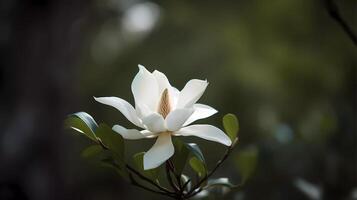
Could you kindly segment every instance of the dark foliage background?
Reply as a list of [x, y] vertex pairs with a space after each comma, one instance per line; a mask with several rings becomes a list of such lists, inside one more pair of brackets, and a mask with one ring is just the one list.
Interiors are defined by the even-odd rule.
[[[259, 149], [258, 166], [252, 178], [241, 188], [220, 199], [263, 199], [267, 200], [292, 199], [357, 199], [356, 76], [357, 57], [356, 47], [340, 26], [328, 13], [324, 1], [313, 0], [235, 1], [184, 1], [74, 0], [1, 0], [0, 5], [0, 95], [0, 199], [46, 200], [51, 199], [157, 199], [161, 198], [135, 188], [122, 181], [115, 173], [81, 158], [79, 151], [90, 142], [63, 129], [63, 120], [67, 114], [82, 110], [94, 115], [97, 120], [110, 124], [119, 123], [129, 127], [128, 122], [115, 110], [95, 103], [92, 96], [119, 96], [132, 102], [130, 83], [137, 71], [137, 64], [142, 64], [151, 70], [157, 69], [167, 74], [173, 84], [180, 88], [191, 78], [209, 79], [210, 84], [201, 101], [213, 106], [220, 111], [217, 115], [204, 121], [221, 127], [221, 117], [228, 112], [237, 113], [241, 124], [240, 143], [235, 153], [253, 145]], [[353, 31], [357, 29], [357, 2], [353, 0], [336, 1], [342, 17]], [[223, 151], [223, 146], [191, 138], [198, 143], [208, 157], [210, 167]], [[238, 154], [233, 154], [216, 176], [231, 176], [235, 182], [240, 182], [239, 171], [234, 164]], [[128, 142], [128, 154], [148, 149], [153, 140]]]

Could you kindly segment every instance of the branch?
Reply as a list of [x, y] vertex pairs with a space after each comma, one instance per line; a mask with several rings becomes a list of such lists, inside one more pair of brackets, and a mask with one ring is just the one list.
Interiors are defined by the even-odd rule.
[[337, 6], [333, 0], [325, 0], [325, 5], [328, 12], [331, 17], [340, 25], [343, 30], [349, 37], [351, 39], [355, 46], [357, 46], [357, 37], [352, 28], [350, 27], [349, 26], [346, 21], [342, 18]]
[[179, 196], [183, 196], [183, 195], [185, 191], [185, 189], [187, 186], [191, 181], [191, 179], [189, 179], [182, 185]]
[[[148, 178], [136, 170], [132, 167], [130, 165], [126, 164], [125, 167], [141, 179], [149, 183], [157, 188], [163, 192], [159, 192], [167, 195], [168, 196], [174, 197], [173, 195], [177, 194], [175, 193], [170, 191], [156, 183], [152, 180]], [[143, 188], [143, 189], [157, 193], [160, 191], [156, 191], [150, 188], [144, 187], [146, 186], [141, 185], [134, 179], [133, 178], [132, 174], [129, 173], [129, 177], [133, 185]], [[97, 137], [97, 144], [101, 145], [101, 147], [105, 150], [111, 151], [101, 140], [101, 139]], [[114, 153], [115, 155], [115, 152], [111, 152]]]
[[180, 190], [173, 181], [170, 173], [171, 168], [170, 170], [170, 165], [168, 161], [166, 163], [166, 174], [168, 181], [171, 186], [175, 191], [177, 193], [179, 193], [179, 189]]
[[225, 153], [222, 157], [216, 164], [216, 165], [210, 173], [209, 173], [203, 178], [194, 186], [192, 188], [187, 194], [187, 195], [184, 197], [189, 198], [195, 195], [201, 191], [202, 189], [203, 188], [198, 189], [201, 185], [203, 183], [208, 180], [208, 178], [212, 176], [215, 172], [227, 158], [230, 154], [233, 149], [237, 143], [238, 142], [238, 138], [236, 138], [233, 142], [231, 146], [227, 148], [226, 152]]
[[153, 189], [152, 189], [140, 184], [136, 181], [131, 173], [129, 173], [129, 177], [131, 181], [132, 185], [136, 186], [145, 190], [158, 194], [171, 197], [174, 198], [176, 197], [172, 195], [165, 192], [157, 191]]
[[176, 193], [170, 191], [154, 182], [154, 181], [141, 174], [141, 173], [137, 171], [132, 167], [130, 165], [126, 164], [126, 168], [136, 175], [143, 180], [149, 183], [157, 188], [162, 191], [166, 193], [172, 195]]

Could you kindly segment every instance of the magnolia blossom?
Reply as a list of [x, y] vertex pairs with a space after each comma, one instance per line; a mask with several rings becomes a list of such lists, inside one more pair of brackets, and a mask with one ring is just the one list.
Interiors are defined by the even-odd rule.
[[112, 129], [126, 139], [132, 140], [157, 137], [156, 141], [150, 150], [145, 153], [143, 159], [144, 169], [149, 169], [156, 168], [170, 158], [174, 153], [174, 147], [171, 138], [173, 136], [196, 136], [208, 140], [221, 143], [228, 146], [231, 146], [231, 141], [225, 133], [215, 126], [204, 124], [188, 125], [197, 120], [209, 117], [217, 112], [215, 109], [207, 105], [196, 103], [204, 92], [208, 84], [206, 80], [193, 79], [188, 82], [181, 91], [172, 86], [164, 74], [156, 70], [151, 73], [143, 66], [139, 64], [139, 70], [132, 83], [131, 88], [135, 101], [135, 109], [129, 102], [117, 97], [103, 97], [95, 98], [96, 101], [113, 107], [120, 111], [127, 119], [142, 130], [132, 129], [128, 129], [119, 125], [114, 125]]

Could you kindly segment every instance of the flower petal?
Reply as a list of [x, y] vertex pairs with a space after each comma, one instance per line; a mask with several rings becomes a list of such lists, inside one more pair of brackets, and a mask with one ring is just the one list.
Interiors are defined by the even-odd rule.
[[143, 130], [139, 132], [145, 136], [145, 137], [149, 138], [153, 138], [158, 136], [160, 134], [156, 133], [153, 133], [148, 130]]
[[128, 120], [134, 124], [139, 127], [143, 127], [141, 122], [137, 115], [136, 111], [131, 104], [121, 98], [115, 97], [97, 97], [99, 98], [94, 97], [95, 100], [100, 103], [111, 106], [115, 108], [121, 112]]
[[211, 107], [207, 105], [201, 104], [194, 104], [193, 107], [194, 111], [193, 113], [184, 124], [183, 126], [185, 126], [192, 123], [193, 122], [197, 120], [206, 118], [211, 116], [218, 112], [218, 111]]
[[139, 71], [135, 77], [132, 83], [131, 87], [133, 95], [135, 100], [135, 105], [139, 104], [148, 106], [152, 111], [156, 110], [156, 105], [158, 101], [159, 97], [158, 86], [157, 82], [153, 74], [148, 71], [144, 66], [140, 65], [139, 66]]
[[158, 113], [154, 113], [148, 116], [143, 118], [142, 121], [142, 122], [146, 128], [147, 129], [152, 132], [155, 133], [163, 132], [166, 131], [165, 121], [163, 117], [159, 114]]
[[150, 109], [147, 105], [141, 104], [136, 104], [136, 110], [137, 116], [141, 119], [154, 113], [154, 111]]
[[192, 109], [177, 109], [169, 113], [165, 120], [166, 122], [167, 129], [170, 131], [175, 131], [179, 130], [191, 115], [192, 114], [194, 110]]
[[126, 128], [119, 125], [114, 125], [112, 128], [112, 130], [118, 133], [125, 139], [133, 140], [145, 138], [146, 136], [139, 131], [135, 129], [126, 129]]
[[159, 95], [161, 95], [164, 90], [168, 88], [170, 104], [172, 107], [173, 108], [176, 106], [178, 98], [179, 91], [174, 87], [172, 87], [167, 78], [166, 75], [159, 71], [155, 70], [152, 74], [153, 74], [157, 81], [159, 89]]
[[195, 79], [188, 81], [187, 83], [180, 93], [177, 105], [177, 108], [185, 108], [193, 106], [193, 104], [197, 102], [198, 100], [203, 94], [208, 84], [208, 82], [206, 81]]
[[174, 147], [171, 140], [171, 135], [167, 133], [164, 133], [159, 135], [155, 143], [149, 151], [144, 154], [143, 162], [144, 166], [144, 170], [152, 169], [157, 167], [159, 166], [171, 157], [174, 153]]
[[183, 128], [176, 132], [175, 131], [175, 135], [182, 136], [194, 136], [202, 138], [208, 140], [216, 142], [223, 144], [227, 146], [230, 146], [232, 142], [228, 136], [222, 131], [216, 127], [211, 125], [192, 125]]
[[152, 73], [156, 80], [158, 84], [159, 92], [160, 95], [166, 88], [171, 88], [171, 86], [166, 76], [166, 75], [159, 71], [156, 70]]

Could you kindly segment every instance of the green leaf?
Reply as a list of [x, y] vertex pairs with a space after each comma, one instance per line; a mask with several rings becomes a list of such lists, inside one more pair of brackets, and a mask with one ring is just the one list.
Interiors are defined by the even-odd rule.
[[73, 129], [85, 135], [89, 138], [96, 142], [97, 140], [95, 134], [95, 132], [98, 126], [94, 119], [87, 113], [83, 112], [78, 112], [68, 116], [68, 117], [65, 121], [65, 126], [69, 128]]
[[203, 176], [207, 174], [207, 171], [204, 157], [202, 152], [197, 144], [193, 143], [188, 143], [184, 145], [189, 149], [193, 156], [189, 161], [191, 168], [198, 173], [199, 176]]
[[249, 147], [248, 149], [242, 150], [238, 152], [236, 158], [235, 163], [239, 169], [242, 177], [242, 183], [245, 183], [246, 181], [253, 173], [254, 172], [257, 165], [258, 157], [258, 149], [255, 147]]
[[148, 170], [144, 170], [143, 161], [143, 157], [145, 153], [146, 152], [142, 152], [135, 154], [133, 157], [133, 159], [138, 171], [142, 173], [145, 176], [151, 179], [152, 180], [157, 180], [159, 172], [158, 168]]
[[227, 114], [223, 117], [223, 125], [225, 130], [227, 134], [233, 142], [236, 138], [239, 130], [239, 126], [238, 119], [234, 114], [229, 114], [231, 113]]
[[95, 132], [95, 131], [98, 126], [96, 122], [92, 116], [85, 112], [79, 112], [72, 114], [72, 115], [77, 117], [81, 119], [91, 130], [94, 134]]
[[98, 145], [92, 145], [84, 149], [81, 153], [82, 157], [87, 158], [97, 155], [103, 151], [103, 150], [102, 146]]
[[201, 160], [196, 157], [192, 157], [189, 162], [191, 167], [192, 167], [193, 170], [197, 172], [200, 177], [202, 177], [206, 175], [207, 174], [207, 170], [205, 165]]
[[186, 146], [185, 143], [180, 140], [176, 139], [175, 141], [174, 139], [175, 153], [172, 158], [173, 163], [175, 167], [175, 170], [177, 174], [182, 174], [182, 172], [187, 162], [190, 151]]
[[106, 147], [115, 153], [115, 158], [120, 160], [123, 161], [124, 159], [124, 141], [121, 135], [112, 130], [110, 127], [105, 124], [100, 124], [95, 133], [97, 136], [101, 141], [105, 147]]
[[[181, 184], [183, 185], [188, 181], [189, 181], [190, 178], [186, 175], [185, 174], [181, 174]], [[190, 190], [192, 186], [191, 181], [187, 184], [186, 183], [185, 189]]]
[[205, 163], [205, 160], [202, 152], [197, 144], [193, 143], [186, 143], [185, 145], [190, 151], [193, 155], [204, 163]]
[[220, 178], [216, 179], [212, 179], [208, 180], [208, 183], [206, 187], [205, 188], [215, 187], [218, 186], [232, 188], [237, 187], [237, 185], [232, 184], [229, 180], [228, 178]]
[[108, 167], [114, 169], [118, 174], [124, 178], [124, 179], [129, 180], [128, 172], [125, 165], [126, 164], [121, 161], [116, 161], [112, 158], [106, 158], [101, 160], [101, 165], [104, 167]]

